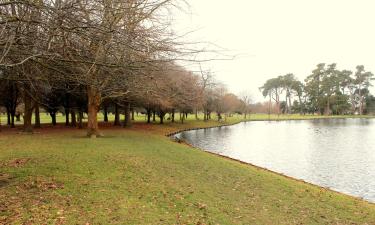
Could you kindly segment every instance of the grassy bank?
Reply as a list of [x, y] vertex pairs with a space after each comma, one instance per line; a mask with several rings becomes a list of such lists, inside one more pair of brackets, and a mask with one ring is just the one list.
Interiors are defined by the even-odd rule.
[[[258, 121], [267, 120], [303, 120], [316, 119], [339, 118], [337, 119], [346, 118], [375, 118], [375, 115], [333, 115], [329, 116], [323, 115], [313, 115], [309, 114], [305, 115], [295, 114], [282, 114], [278, 115], [274, 114], [251, 114], [247, 116], [246, 120]], [[188, 122], [194, 122], [185, 124], [185, 126], [196, 126], [198, 125], [207, 126], [207, 124], [196, 124], [196, 122], [195, 115], [190, 114], [186, 120]], [[244, 120], [244, 116], [236, 114], [226, 118], [228, 123]], [[40, 119], [42, 124], [51, 124], [51, 117], [45, 113], [40, 113]], [[140, 113], [137, 115], [135, 115], [135, 122], [146, 122], [146, 116]], [[56, 117], [57, 123], [65, 123], [65, 117], [62, 113], [58, 113]], [[0, 124], [4, 126], [6, 123], [7, 119], [5, 114], [0, 114]], [[114, 114], [108, 114], [109, 121], [114, 121]], [[103, 121], [104, 117], [103, 114], [99, 113], [98, 118], [99, 121]], [[23, 125], [22, 116], [20, 121], [15, 121], [16, 125]], [[212, 119], [213, 121], [217, 120], [217, 115], [212, 113]], [[203, 120], [203, 114], [201, 113], [197, 115], [200, 120]], [[165, 121], [168, 125], [169, 120], [168, 119], [168, 113]], [[159, 118], [156, 116], [155, 124], [159, 122]], [[87, 123], [87, 118], [84, 118], [83, 121]], [[121, 115], [121, 119], [123, 120], [125, 116]], [[176, 115], [176, 119], [178, 122], [178, 115]]]
[[[106, 137], [92, 140], [85, 138], [85, 131], [67, 128], [45, 128], [32, 135], [19, 134], [6, 130], [0, 134], [0, 224], [233, 224], [375, 224], [375, 205], [307, 184], [299, 182], [253, 167], [212, 155], [169, 140], [164, 134], [186, 128], [213, 126], [223, 124], [213, 121], [208, 122], [189, 120], [184, 124], [149, 125], [142, 123], [141, 116], [131, 129], [103, 127]], [[240, 117], [229, 117], [227, 123], [239, 122]], [[265, 117], [258, 116], [259, 121]]]

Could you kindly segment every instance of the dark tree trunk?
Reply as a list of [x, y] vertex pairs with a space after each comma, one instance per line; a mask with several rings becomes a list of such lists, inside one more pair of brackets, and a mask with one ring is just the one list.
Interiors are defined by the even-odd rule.
[[186, 114], [182, 112], [181, 114], [180, 112], [180, 118], [182, 125], [184, 123], [184, 119]]
[[101, 97], [98, 89], [94, 87], [88, 87], [87, 89], [88, 103], [88, 113], [87, 132], [87, 136], [93, 138], [95, 138], [99, 136], [102, 136], [99, 131], [97, 116], [99, 109], [101, 101]]
[[15, 128], [15, 112], [11, 112], [11, 126], [10, 124], [11, 128]]
[[120, 126], [120, 120], [119, 109], [118, 104], [115, 103], [115, 112], [114, 125], [116, 126]]
[[69, 115], [70, 117], [69, 113], [70, 115], [69, 110], [68, 108], [65, 108], [65, 126], [69, 126], [70, 124], [70, 120]]
[[52, 121], [52, 125], [55, 126], [56, 126], [56, 112], [51, 112], [48, 114], [50, 114]]
[[68, 93], [66, 93], [64, 97], [64, 106], [63, 104], [65, 111], [65, 126], [69, 126], [70, 124], [70, 114], [69, 116], [70, 112], [70, 94]]
[[21, 114], [20, 113], [16, 113], [15, 115], [17, 123], [18, 122], [22, 121], [21, 120]]
[[134, 122], [135, 118], [135, 113], [133, 108], [131, 111], [131, 120], [133, 120]]
[[7, 118], [7, 125], [11, 125], [10, 111], [8, 107], [6, 108]]
[[172, 110], [171, 118], [171, 122], [174, 123], [175, 121], [175, 109]]
[[153, 122], [157, 121], [156, 120], [156, 118], [155, 114], [156, 114], [154, 110], [153, 112]]
[[219, 122], [222, 118], [221, 113], [218, 112], [217, 114], [218, 120]]
[[78, 116], [78, 128], [81, 129], [83, 128], [83, 112], [81, 111], [79, 111]]
[[185, 113], [185, 117], [187, 120], [188, 116], [188, 113]]
[[[32, 103], [32, 99], [28, 92], [25, 89], [24, 97], [24, 105], [25, 109], [24, 116], [24, 124], [23, 131], [26, 132], [31, 133], [33, 132], [32, 121], [32, 114], [33, 110]], [[28, 88], [24, 88], [26, 89]]]
[[103, 107], [104, 121], [104, 122], [108, 122], [108, 109], [107, 105], [104, 105]]
[[34, 127], [36, 128], [40, 128], [41, 126], [40, 120], [40, 116], [39, 103], [37, 102], [36, 101], [34, 105], [35, 109], [35, 122]]
[[147, 109], [147, 123], [150, 123], [151, 121], [151, 110], [149, 109]]
[[159, 112], [160, 124], [163, 124], [164, 122], [164, 120], [165, 112], [161, 111]]
[[125, 105], [125, 114], [124, 127], [129, 127], [131, 126], [130, 107], [131, 107], [129, 102], [128, 101]]
[[72, 127], [76, 127], [77, 125], [76, 113], [75, 110], [71, 110], [71, 125]]

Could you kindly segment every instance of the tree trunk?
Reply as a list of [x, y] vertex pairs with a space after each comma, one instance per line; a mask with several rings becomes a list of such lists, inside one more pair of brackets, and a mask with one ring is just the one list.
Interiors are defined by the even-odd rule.
[[154, 110], [153, 112], [153, 122], [157, 121], [156, 120], [156, 118], [155, 114], [156, 114]]
[[185, 113], [181, 112], [180, 113], [180, 120], [182, 124], [184, 123], [184, 119]]
[[131, 109], [131, 120], [134, 121], [135, 119], [135, 114], [134, 109]]
[[118, 104], [115, 103], [115, 114], [114, 125], [116, 126], [120, 126], [120, 120], [119, 109]]
[[330, 115], [330, 103], [329, 96], [327, 99], [326, 112], [325, 114], [328, 115]]
[[130, 112], [131, 114], [130, 110], [131, 110], [130, 108], [131, 106], [129, 102], [125, 103], [125, 114], [124, 127], [130, 127], [131, 125], [131, 116]]
[[71, 110], [71, 125], [72, 127], [76, 127], [77, 125], [76, 113], [75, 110]]
[[107, 105], [104, 105], [103, 107], [104, 121], [104, 122], [108, 122], [108, 109]]
[[150, 123], [151, 121], [151, 110], [149, 109], [147, 109], [147, 123]]
[[160, 114], [159, 113], [160, 120], [160, 124], [163, 124], [164, 122], [164, 120], [165, 112], [161, 111], [159, 112]]
[[10, 123], [11, 128], [15, 128], [15, 112], [11, 112], [11, 125]]
[[198, 109], [196, 109], [195, 112], [195, 119], [198, 120], [199, 120], [198, 115]]
[[361, 93], [361, 87], [359, 84], [358, 90], [359, 98], [360, 96], [359, 103], [359, 115], [362, 115], [363, 111], [363, 99]]
[[56, 112], [50, 112], [50, 114], [52, 121], [52, 125], [55, 126], [56, 126]]
[[271, 109], [272, 102], [271, 98], [271, 94], [269, 94], [269, 98], [268, 109], [268, 117], [270, 118], [268, 118], [270, 121]]
[[32, 123], [32, 114], [33, 110], [32, 105], [32, 99], [28, 92], [25, 89], [24, 98], [24, 124], [23, 131], [26, 132], [31, 133], [33, 132]]
[[286, 93], [285, 104], [285, 113], [288, 114], [289, 114], [288, 100], [288, 92]]
[[67, 108], [65, 108], [65, 117], [66, 121], [65, 122], [65, 126], [69, 126], [70, 122], [69, 116], [70, 112], [69, 114], [69, 109]]
[[41, 127], [40, 118], [40, 114], [39, 105], [36, 101], [34, 105], [35, 109], [35, 122], [34, 126], [35, 128], [39, 128]]
[[172, 109], [171, 120], [172, 123], [176, 122], [175, 121], [175, 109]]
[[292, 112], [292, 105], [290, 93], [289, 91], [289, 98], [288, 96], [289, 104], [289, 109], [288, 107], [289, 111], [289, 114], [293, 113]]
[[304, 111], [304, 107], [302, 106], [302, 102], [301, 97], [302, 96], [298, 95], [299, 103], [299, 107], [300, 115], [302, 115]]
[[352, 92], [350, 95], [351, 106], [351, 110], [353, 115], [355, 114], [355, 107], [356, 109], [355, 104], [355, 100], [354, 95]]
[[10, 111], [8, 107], [6, 108], [7, 118], [7, 125], [11, 125]]
[[81, 111], [79, 111], [78, 116], [78, 128], [81, 129], [83, 128], [83, 112]]
[[207, 110], [204, 109], [203, 112], [204, 110], [204, 121], [207, 121]]
[[87, 88], [88, 104], [88, 113], [87, 132], [87, 136], [93, 138], [95, 138], [99, 136], [102, 136], [99, 131], [98, 121], [97, 116], [99, 109], [101, 101], [101, 97], [99, 91], [94, 87], [90, 86]]

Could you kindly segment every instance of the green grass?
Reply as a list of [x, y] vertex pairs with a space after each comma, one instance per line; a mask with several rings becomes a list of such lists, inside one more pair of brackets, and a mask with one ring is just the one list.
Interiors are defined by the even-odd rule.
[[[219, 125], [224, 123], [196, 121], [192, 117], [184, 124], [146, 125], [139, 121], [130, 129], [114, 128], [104, 128], [105, 138], [91, 139], [85, 138], [85, 131], [74, 129], [44, 128], [32, 135], [19, 134], [6, 131], [0, 134], [0, 224], [185, 224], [375, 224], [375, 205], [344, 195], [278, 175], [267, 171], [210, 154], [169, 140], [164, 134], [181, 129]], [[229, 117], [227, 123], [234, 123], [240, 120], [239, 116]], [[252, 115], [252, 118], [261, 120], [266, 116]]]
[[[305, 115], [295, 114], [282, 114], [278, 115], [274, 114], [251, 114], [247, 116], [247, 120], [253, 120], [257, 121], [264, 120], [302, 120], [315, 119], [338, 118], [374, 118], [373, 115], [336, 115], [327, 116], [323, 115], [313, 115], [309, 114]], [[40, 113], [41, 124], [51, 124], [51, 117], [46, 113]], [[242, 120], [244, 119], [242, 115], [235, 114], [227, 118], [227, 122], [232, 122]], [[137, 116], [135, 113], [135, 122], [144, 122], [147, 120], [146, 116], [139, 113]], [[56, 117], [57, 123], [65, 123], [65, 117], [62, 113], [58, 113]], [[0, 114], [0, 124], [5, 126], [7, 118], [5, 114]], [[186, 120], [193, 122], [196, 120], [194, 115], [190, 114]], [[103, 121], [104, 117], [102, 113], [98, 113], [98, 121]], [[108, 114], [109, 121], [114, 121], [114, 114]], [[15, 125], [22, 125], [23, 123], [22, 116], [20, 121], [15, 121]], [[212, 117], [213, 121], [217, 120], [217, 115], [213, 112]], [[200, 120], [203, 120], [203, 115], [201, 112], [198, 116]], [[166, 123], [171, 122], [166, 119], [170, 116], [167, 114], [165, 121]], [[180, 115], [176, 114], [176, 121], [180, 121], [178, 116]], [[159, 123], [159, 119], [156, 115], [156, 119], [155, 123]], [[84, 122], [88, 121], [87, 120], [87, 115], [85, 115]], [[124, 119], [124, 115], [121, 115], [120, 118], [122, 120]], [[197, 124], [193, 124], [194, 126]], [[34, 116], [33, 119], [34, 122]]]

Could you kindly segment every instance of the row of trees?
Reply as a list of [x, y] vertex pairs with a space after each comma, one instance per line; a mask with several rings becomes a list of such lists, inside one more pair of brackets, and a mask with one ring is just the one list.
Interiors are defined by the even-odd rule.
[[82, 119], [85, 112], [88, 116], [87, 127], [87, 134], [93, 137], [100, 135], [97, 116], [101, 109], [106, 116], [110, 111], [115, 114], [115, 125], [119, 124], [119, 115], [121, 111], [125, 114], [125, 124], [129, 125], [131, 108], [142, 107], [148, 115], [148, 122], [152, 114], [160, 116], [161, 124], [166, 113], [171, 113], [174, 121], [174, 111], [185, 113], [200, 110], [204, 111], [205, 119], [209, 119], [211, 112], [216, 111], [220, 114], [229, 110], [221, 100], [228, 95], [224, 88], [214, 84], [211, 74], [203, 71], [195, 75], [177, 64], [180, 60], [191, 60], [190, 56], [196, 57], [202, 51], [189, 47], [196, 44], [183, 43], [179, 41], [181, 37], [175, 35], [171, 27], [171, 20], [166, 16], [171, 9], [187, 6], [184, 0], [126, 0], [122, 1], [108, 0], [75, 1], [69, 0], [38, 0], [14, 1], [10, 0], [0, 2], [0, 103], [6, 110], [10, 126], [14, 126], [14, 119], [17, 115], [17, 106], [22, 105], [24, 127], [24, 131], [31, 132], [33, 128], [31, 115], [35, 114], [35, 126], [40, 126], [40, 107], [51, 115], [52, 124], [56, 124], [56, 113], [62, 110], [66, 117], [66, 124], [82, 126]]
[[[292, 74], [281, 76], [267, 80], [264, 85], [260, 88], [264, 97], [268, 97], [270, 104], [272, 100], [275, 102], [277, 113], [314, 113], [330, 115], [331, 114], [365, 114], [369, 107], [373, 98], [370, 94], [369, 88], [374, 75], [366, 70], [362, 65], [357, 66], [355, 72], [347, 70], [339, 70], [335, 63], [326, 65], [322, 63], [315, 68], [309, 76], [307, 76], [304, 83], [300, 81]], [[283, 102], [282, 97], [286, 97]]]
[[[168, 113], [170, 121], [175, 123], [175, 114], [180, 113], [179, 120], [183, 123], [188, 114], [194, 114], [198, 120], [198, 112], [204, 112], [204, 120], [210, 120], [213, 112], [217, 112], [217, 118], [221, 119], [233, 113], [239, 113], [244, 114], [245, 118], [250, 113], [251, 99], [249, 94], [243, 93], [240, 98], [233, 94], [228, 92], [224, 86], [218, 82], [214, 80], [210, 73], [194, 74], [185, 70], [181, 66], [172, 65], [161, 75], [143, 83], [143, 95], [133, 95], [129, 94], [125, 97], [107, 98], [100, 103], [99, 111], [104, 114], [104, 122], [109, 122], [108, 115], [110, 113], [115, 114], [114, 125], [130, 126], [134, 115], [135, 111], [144, 113], [147, 117], [147, 122], [155, 121], [157, 115], [161, 124]], [[86, 89], [66, 86], [53, 88], [41, 85], [33, 93], [31, 104], [32, 111], [34, 118], [34, 127], [40, 127], [40, 113], [45, 112], [50, 115], [52, 125], [56, 125], [56, 115], [60, 112], [65, 115], [65, 126], [76, 126], [82, 129], [84, 115], [88, 114], [88, 102]], [[0, 90], [0, 105], [5, 109], [7, 116], [7, 124], [11, 127], [15, 128], [15, 121], [22, 113], [25, 122], [26, 109], [25, 104], [25, 95], [29, 96], [27, 92], [23, 89], [25, 83], [11, 80], [2, 80], [2, 84]], [[125, 115], [124, 120], [120, 122], [120, 115]], [[24, 128], [33, 128], [26, 125]]]

